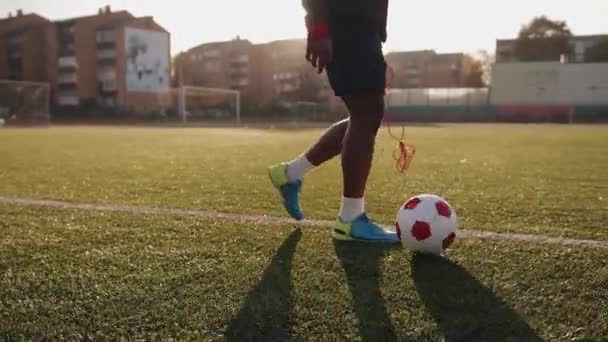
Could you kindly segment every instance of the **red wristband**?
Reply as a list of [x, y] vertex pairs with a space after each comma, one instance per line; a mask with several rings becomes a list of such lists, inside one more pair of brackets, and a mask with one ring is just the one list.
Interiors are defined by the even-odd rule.
[[330, 31], [329, 24], [326, 22], [314, 22], [307, 20], [306, 25], [308, 30], [309, 38], [312, 39], [316, 40], [321, 39], [328, 39], [330, 36]]

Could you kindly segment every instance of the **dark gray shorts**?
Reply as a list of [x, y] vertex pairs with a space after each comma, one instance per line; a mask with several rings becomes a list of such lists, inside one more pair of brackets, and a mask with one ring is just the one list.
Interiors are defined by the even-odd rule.
[[386, 64], [382, 50], [382, 42], [381, 35], [367, 25], [363, 25], [355, 20], [332, 18], [330, 25], [333, 45], [333, 59], [327, 67], [328, 78], [336, 96], [367, 95], [384, 95], [386, 84]]

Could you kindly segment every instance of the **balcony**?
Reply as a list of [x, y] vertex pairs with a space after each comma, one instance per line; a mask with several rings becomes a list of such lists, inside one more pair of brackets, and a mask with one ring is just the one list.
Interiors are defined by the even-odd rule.
[[203, 69], [205, 73], [218, 73], [221, 71], [222, 67], [222, 65], [220, 61], [218, 60], [210, 60], [212, 61], [207, 61], [204, 63], [204, 67]]
[[8, 57], [9, 61], [14, 60], [20, 60], [22, 57], [22, 51], [21, 49], [11, 48], [8, 52]]
[[243, 67], [231, 67], [230, 70], [230, 75], [233, 77], [245, 77], [249, 75], [249, 67], [245, 66], [241, 66]]
[[111, 68], [106, 68], [108, 69], [99, 69], [97, 73], [97, 80], [101, 82], [110, 81], [115, 81], [117, 76], [116, 77], [116, 73], [115, 69]]
[[75, 36], [72, 34], [59, 33], [58, 36], [58, 42], [60, 45], [67, 44], [74, 44], [75, 42]]
[[[297, 72], [279, 72], [281, 73], [276, 73], [273, 75], [273, 79], [274, 83], [278, 85], [289, 84], [298, 84], [300, 81], [300, 74]], [[285, 91], [289, 91], [291, 90], [287, 90]]]
[[78, 78], [76, 72], [71, 72], [73, 73], [60, 73], [57, 78], [57, 83], [60, 84], [74, 84], [78, 82]]
[[117, 91], [118, 89], [116, 80], [109, 80], [107, 81], [103, 81], [99, 82], [100, 90], [103, 93], [113, 93]]
[[279, 95], [286, 93], [290, 93], [296, 91], [300, 88], [299, 84], [295, 83], [284, 83], [282, 84], [275, 85], [275, 92], [278, 96]]
[[221, 49], [217, 48], [213, 48], [215, 49], [210, 49], [203, 51], [202, 56], [206, 59], [218, 58], [221, 57], [222, 53]]
[[103, 43], [116, 43], [116, 39], [114, 31], [110, 30], [99, 30], [101, 31], [97, 31], [96, 38], [96, 40], [98, 44]]
[[75, 56], [75, 47], [73, 43], [65, 43], [67, 44], [62, 44], [58, 45], [58, 56], [61, 57], [71, 57]]
[[116, 45], [116, 37], [114, 31], [110, 30], [101, 30], [103, 31], [98, 31], [96, 37], [97, 47], [103, 49], [110, 49], [115, 47]]
[[97, 51], [97, 57], [98, 61], [113, 61], [117, 58], [117, 54], [115, 49], [103, 49]]
[[240, 55], [235, 57], [230, 60], [230, 66], [234, 68], [247, 68], [249, 65], [249, 56], [247, 55]]
[[245, 88], [249, 86], [249, 79], [247, 78], [241, 78], [239, 79], [235, 79], [231, 81], [232, 88], [239, 89]]
[[75, 27], [74, 23], [69, 23], [71, 24], [62, 24], [59, 28], [59, 30], [61, 34], [72, 35], [75, 33]]
[[232, 62], [237, 63], [248, 63], [249, 61], [249, 56], [245, 54], [241, 55], [239, 55], [232, 58]]
[[79, 100], [77, 96], [75, 95], [58, 95], [56, 99], [57, 104], [61, 106], [75, 106], [79, 105]]
[[24, 40], [22, 35], [18, 35], [14, 36], [10, 36], [7, 40], [7, 44], [9, 48], [21, 46]]
[[65, 57], [60, 57], [58, 60], [58, 67], [63, 69], [66, 68], [74, 68], [74, 69], [78, 67], [78, 64], [75, 56], [63, 56]]

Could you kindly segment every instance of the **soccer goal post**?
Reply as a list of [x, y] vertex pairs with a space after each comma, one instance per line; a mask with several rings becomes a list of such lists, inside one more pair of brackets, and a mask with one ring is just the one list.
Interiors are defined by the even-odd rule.
[[211, 121], [234, 121], [237, 125], [241, 123], [241, 96], [240, 91], [228, 89], [188, 86], [175, 89], [177, 96], [177, 111], [182, 122]]
[[48, 124], [50, 121], [50, 104], [51, 100], [49, 83], [41, 82], [32, 82], [8, 80], [0, 80], [0, 118], [7, 122], [14, 122], [22, 124]]

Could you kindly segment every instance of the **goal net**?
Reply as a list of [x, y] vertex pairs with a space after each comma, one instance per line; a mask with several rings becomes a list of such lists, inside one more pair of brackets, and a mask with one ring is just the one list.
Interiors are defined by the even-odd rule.
[[50, 123], [50, 87], [48, 83], [15, 81], [9, 80], [0, 80], [0, 118], [3, 123], [32, 124], [46, 124]]
[[187, 86], [174, 89], [174, 95], [176, 99], [177, 109], [178, 116], [182, 122], [203, 122], [207, 121], [230, 122], [240, 124], [241, 118], [241, 99], [240, 92], [236, 90], [202, 87]]

